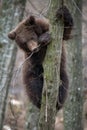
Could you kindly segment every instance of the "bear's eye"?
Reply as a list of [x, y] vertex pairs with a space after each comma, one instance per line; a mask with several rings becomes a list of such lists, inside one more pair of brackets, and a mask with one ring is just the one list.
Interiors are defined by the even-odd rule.
[[39, 41], [38, 40], [37, 34], [36, 36], [33, 32], [32, 35], [33, 35], [29, 40]]

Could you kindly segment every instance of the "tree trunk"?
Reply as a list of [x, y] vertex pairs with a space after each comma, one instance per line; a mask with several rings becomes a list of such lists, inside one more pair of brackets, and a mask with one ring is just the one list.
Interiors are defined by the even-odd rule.
[[42, 99], [42, 105], [40, 113], [39, 123], [39, 127], [38, 130], [54, 130], [55, 128], [55, 117], [57, 113], [56, 112], [56, 106], [58, 95], [58, 91], [60, 80], [60, 64], [61, 52], [62, 44], [63, 30], [63, 26], [62, 21], [59, 21], [56, 25], [55, 18], [56, 10], [62, 6], [62, 1], [60, 0], [52, 0], [51, 3], [51, 5], [48, 13], [49, 19], [51, 23], [51, 28], [50, 32], [51, 30], [53, 40], [51, 44], [48, 48], [48, 50], [46, 58], [44, 64], [44, 77], [45, 79], [43, 92]]
[[13, 41], [13, 44], [11, 44], [11, 42], [8, 38], [7, 36], [9, 31], [18, 23], [21, 19], [23, 15], [24, 5], [25, 1], [21, 0], [12, 0], [14, 1], [10, 0], [3, 0], [1, 5], [2, 9], [0, 11], [0, 130], [2, 130], [3, 124], [5, 113], [6, 106], [8, 94], [9, 89], [10, 85], [10, 83], [12, 75], [12, 71], [13, 69], [16, 56], [16, 54], [17, 50], [15, 45]]
[[82, 10], [82, 0], [76, 0], [68, 1], [70, 0], [65, 0], [65, 3], [67, 7], [68, 7], [71, 12], [72, 16], [73, 14], [74, 24], [74, 31], [73, 38], [68, 42], [67, 47], [67, 51], [68, 65], [67, 70], [69, 74], [69, 91], [69, 95], [65, 106], [64, 113], [64, 120], [65, 130], [83, 130], [82, 121], [82, 116], [83, 100], [82, 92], [83, 86], [82, 69], [82, 19], [81, 14], [79, 10]]
[[[49, 19], [51, 23], [51, 31], [53, 40], [51, 44], [49, 45], [46, 58], [44, 64], [44, 80], [45, 78], [44, 85], [42, 99], [42, 103], [41, 110], [37, 109], [32, 103], [30, 105], [29, 103], [28, 110], [30, 111], [28, 111], [27, 126], [27, 130], [53, 130], [55, 127], [55, 123], [56, 107], [56, 103], [58, 94], [59, 80], [60, 61], [61, 53], [62, 43], [63, 27], [62, 23], [59, 21], [60, 22], [56, 24], [54, 19], [55, 17], [55, 13], [58, 7], [59, 8], [62, 4], [61, 0], [52, 0], [51, 3], [48, 15], [49, 15]], [[39, 121], [39, 125], [38, 123]]]

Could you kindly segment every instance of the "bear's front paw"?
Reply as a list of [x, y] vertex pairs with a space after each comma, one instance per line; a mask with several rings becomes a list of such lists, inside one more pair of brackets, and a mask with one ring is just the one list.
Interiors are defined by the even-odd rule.
[[41, 44], [41, 46], [44, 46], [49, 44], [52, 40], [51, 34], [48, 32], [47, 32], [43, 34], [39, 37], [39, 44]]

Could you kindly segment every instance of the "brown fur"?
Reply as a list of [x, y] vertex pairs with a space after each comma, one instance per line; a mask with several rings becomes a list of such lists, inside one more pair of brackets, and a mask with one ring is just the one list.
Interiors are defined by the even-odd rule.
[[32, 45], [34, 49], [37, 48], [37, 47], [39, 43], [39, 38], [38, 40], [39, 36], [40, 36], [46, 32], [49, 31], [49, 24], [48, 20], [42, 19], [44, 20], [37, 18], [39, 19], [36, 19], [32, 16], [30, 16], [30, 17], [26, 19], [19, 23], [17, 27], [8, 34], [8, 37], [13, 40], [15, 40], [19, 47], [25, 51], [26, 52], [30, 52], [32, 51], [32, 47], [31, 47]]
[[62, 45], [62, 52], [61, 57], [60, 70], [60, 80], [61, 82], [59, 88], [58, 92], [59, 90], [58, 101], [56, 107], [58, 110], [62, 108], [66, 100], [68, 93], [69, 82], [68, 77], [66, 70], [66, 56], [64, 42]]
[[[66, 56], [64, 44], [64, 41], [63, 41], [62, 46], [61, 62], [60, 67], [60, 77], [61, 83], [59, 87], [59, 92], [57, 106], [56, 106], [58, 110], [62, 108], [64, 104], [68, 94], [68, 90], [69, 84], [68, 76], [66, 70]], [[73, 26], [73, 19], [67, 7], [65, 6], [60, 7], [62, 8], [57, 9], [56, 14], [56, 21], [59, 21], [57, 20], [62, 19], [64, 24], [64, 25], [63, 40], [67, 40], [69, 40], [71, 37], [71, 33]]]
[[[8, 35], [9, 38], [16, 41], [17, 45], [23, 50], [25, 54], [25, 58], [28, 58], [33, 51], [35, 53], [28, 59], [24, 65], [23, 70], [23, 78], [25, 87], [28, 95], [31, 101], [39, 108], [40, 108], [41, 104], [41, 100], [43, 84], [43, 72], [44, 72], [42, 64], [47, 50], [47, 46], [50, 42], [51, 41], [51, 37], [49, 33], [49, 24], [48, 20], [44, 19], [37, 18], [37, 20], [34, 16], [30, 16], [30, 17], [25, 20], [24, 20], [21, 22], [19, 24], [15, 29], [11, 31]], [[35, 51], [35, 48], [36, 50], [39, 44], [39, 47], [38, 51]]]
[[59, 21], [57, 20], [62, 19], [64, 24], [64, 29], [63, 36], [63, 40], [69, 40], [71, 37], [71, 33], [73, 26], [73, 19], [70, 13], [70, 12], [66, 6], [63, 6], [57, 10], [56, 13], [56, 21]]
[[[43, 78], [43, 72], [44, 72], [42, 63], [43, 63], [46, 53], [47, 49], [47, 45], [50, 43], [51, 39], [51, 37], [49, 33], [49, 25], [48, 20], [37, 18], [33, 17], [35, 16], [30, 16], [30, 17], [26, 19], [19, 23], [19, 25], [12, 31], [8, 34], [8, 37], [13, 40], [15, 40], [18, 46], [23, 50], [25, 54], [25, 58], [29, 57], [32, 52], [33, 51], [37, 49], [39, 44], [39, 50], [34, 53], [26, 62], [23, 68], [23, 76], [25, 87], [27, 91], [27, 93], [31, 101], [39, 108], [40, 108], [41, 104], [42, 91], [44, 79]], [[59, 92], [58, 99], [56, 107], [59, 110], [63, 105], [65, 101], [67, 96], [68, 84], [69, 83], [67, 74], [66, 69], [66, 65], [65, 48], [63, 43], [62, 50], [61, 58], [60, 71], [60, 79], [62, 83], [59, 87]], [[73, 21], [68, 9], [64, 6], [64, 8], [60, 8], [57, 12], [56, 16], [57, 20], [63, 16], [64, 20], [64, 29], [63, 40], [67, 40], [70, 38], [70, 34], [72, 29], [72, 21]], [[67, 17], [66, 15], [67, 13]], [[69, 28], [66, 28], [67, 27]]]

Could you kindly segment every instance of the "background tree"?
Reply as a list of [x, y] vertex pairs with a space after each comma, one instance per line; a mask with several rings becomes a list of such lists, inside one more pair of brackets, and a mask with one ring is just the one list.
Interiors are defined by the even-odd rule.
[[11, 41], [9, 41], [8, 36], [7, 37], [9, 31], [20, 21], [18, 20], [21, 20], [23, 16], [24, 7], [25, 3], [25, 0], [12, 0], [14, 1], [10, 0], [3, 0], [1, 4], [0, 5], [1, 5], [0, 16], [0, 130], [2, 130], [3, 124], [5, 113], [6, 106], [7, 100], [10, 84], [11, 79], [12, 75], [12, 71], [14, 66], [15, 58], [17, 50], [15, 44], [11, 44]]

